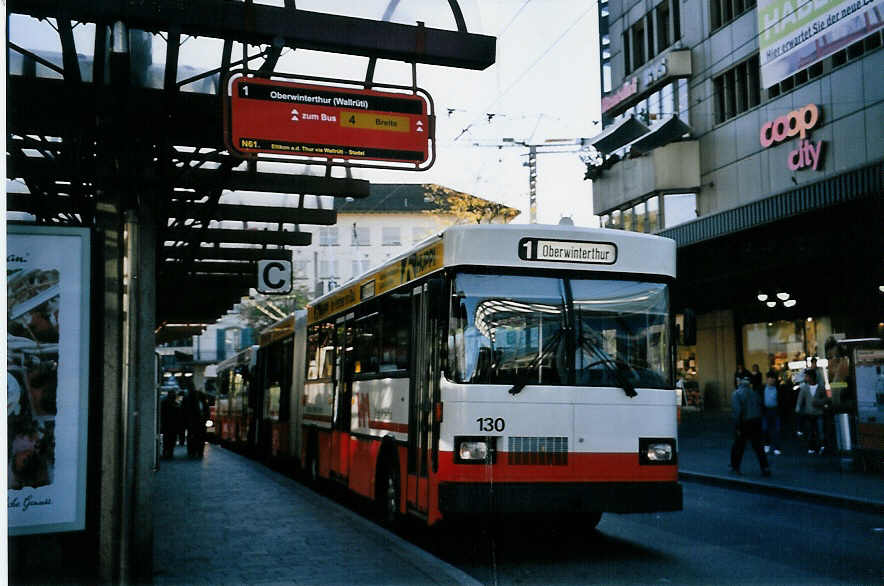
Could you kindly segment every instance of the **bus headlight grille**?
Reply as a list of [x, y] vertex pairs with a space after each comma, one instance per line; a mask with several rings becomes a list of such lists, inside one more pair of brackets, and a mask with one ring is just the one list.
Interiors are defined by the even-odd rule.
[[568, 437], [509, 437], [507, 460], [510, 465], [566, 466], [568, 462]]

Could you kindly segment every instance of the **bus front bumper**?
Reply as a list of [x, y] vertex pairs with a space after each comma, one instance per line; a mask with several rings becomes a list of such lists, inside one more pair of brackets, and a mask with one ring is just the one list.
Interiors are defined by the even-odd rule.
[[439, 485], [439, 507], [442, 514], [473, 513], [544, 513], [585, 512], [640, 513], [683, 510], [682, 486], [677, 482], [604, 482], [582, 483], [470, 483], [446, 482]]

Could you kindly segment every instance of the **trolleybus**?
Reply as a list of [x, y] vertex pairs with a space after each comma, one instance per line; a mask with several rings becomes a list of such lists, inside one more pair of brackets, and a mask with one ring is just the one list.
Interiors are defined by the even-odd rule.
[[375, 501], [387, 521], [411, 514], [431, 524], [463, 514], [582, 513], [586, 524], [596, 525], [603, 512], [623, 513], [680, 510], [683, 496], [677, 473], [677, 403], [674, 385], [669, 289], [675, 275], [675, 242], [661, 237], [622, 231], [534, 225], [472, 225], [452, 227], [310, 304], [294, 329], [295, 339], [305, 340], [304, 354], [295, 355], [291, 398], [292, 448], [311, 479], [329, 481]]

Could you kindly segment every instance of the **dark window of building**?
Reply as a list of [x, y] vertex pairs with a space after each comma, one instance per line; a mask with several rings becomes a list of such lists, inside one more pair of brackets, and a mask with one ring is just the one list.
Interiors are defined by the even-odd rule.
[[832, 64], [836, 67], [843, 64], [847, 62], [847, 52], [845, 48], [843, 50], [836, 52], [832, 55]]
[[723, 122], [758, 105], [760, 101], [759, 61], [756, 55], [714, 78], [714, 85], [716, 110], [715, 115], [717, 124]]
[[822, 75], [824, 69], [823, 65], [823, 61], [819, 61], [808, 68], [809, 76], [810, 79], [813, 79]]
[[668, 1], [665, 1], [656, 8], [656, 18], [657, 24], [656, 28], [657, 36], [657, 53], [661, 52], [667, 48], [671, 43], [669, 33], [670, 12]]
[[656, 54], [656, 46], [654, 36], [654, 20], [653, 15], [650, 13], [644, 18], [647, 30], [647, 38], [648, 60], [652, 59]]
[[781, 89], [783, 93], [790, 91], [794, 88], [795, 84], [794, 77], [790, 76], [790, 77], [786, 78], [780, 82]]
[[681, 38], [680, 23], [680, 0], [672, 0], [672, 10], [673, 32], [673, 42], [677, 41]]
[[865, 51], [869, 51], [882, 45], [881, 33], [876, 33], [871, 35], [870, 35], [864, 39]]
[[633, 64], [634, 68], [641, 67], [645, 62], [644, 40], [645, 38], [644, 19], [632, 27], [633, 55]]
[[624, 66], [624, 72], [628, 74], [632, 71], [631, 63], [630, 50], [630, 33], [628, 29], [627, 31], [623, 33], [623, 44]]
[[725, 76], [721, 75], [713, 79], [714, 86], [715, 108], [715, 119], [716, 123], [722, 123], [726, 119], [725, 114]]
[[759, 105], [761, 102], [760, 92], [761, 88], [760, 79], [760, 64], [757, 55], [746, 62], [747, 66], [748, 96], [749, 100], [748, 104], [748, 108], [752, 108]]
[[858, 41], [848, 46], [847, 51], [847, 55], [848, 59], [853, 59], [858, 57], [862, 55], [864, 51], [864, 46], [863, 41]]
[[712, 31], [729, 23], [747, 11], [755, 7], [757, 0], [710, 0], [710, 13], [711, 25]]

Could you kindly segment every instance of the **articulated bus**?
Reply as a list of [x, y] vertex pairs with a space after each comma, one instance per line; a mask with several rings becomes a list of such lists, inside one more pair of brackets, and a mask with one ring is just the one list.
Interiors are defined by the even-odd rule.
[[251, 387], [254, 377], [258, 346], [253, 345], [217, 364], [216, 371], [216, 382], [218, 395], [215, 404], [213, 425], [216, 429], [215, 438], [223, 445], [234, 448], [246, 445], [250, 431], [254, 424], [254, 409], [249, 407], [253, 401]]
[[[594, 527], [603, 512], [625, 513], [681, 510], [683, 496], [677, 473], [677, 401], [674, 386], [669, 287], [675, 276], [675, 243], [662, 237], [621, 231], [534, 225], [457, 225], [309, 304], [306, 315], [293, 316], [295, 340], [305, 342], [304, 350], [294, 352], [289, 414], [291, 445], [310, 479], [334, 482], [375, 502], [388, 522], [412, 514], [430, 524], [463, 514], [568, 513]], [[272, 413], [277, 400], [271, 389], [269, 407]]]

